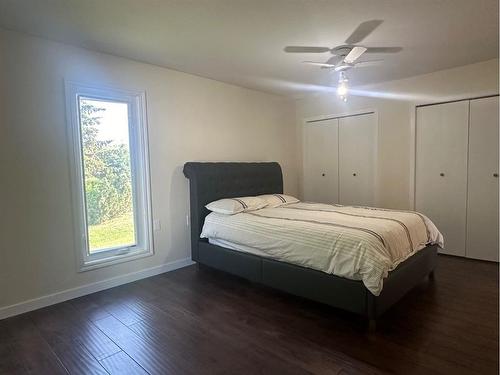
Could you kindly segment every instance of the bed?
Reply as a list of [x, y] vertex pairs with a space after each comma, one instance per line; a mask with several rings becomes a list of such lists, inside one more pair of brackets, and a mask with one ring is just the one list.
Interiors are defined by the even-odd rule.
[[[184, 167], [184, 174], [189, 179], [190, 197], [191, 247], [193, 261], [286, 292], [358, 314], [368, 318], [371, 329], [374, 329], [376, 319], [427, 276], [432, 277], [436, 265], [438, 245], [425, 245], [410, 256], [399, 259], [396, 267], [383, 275], [383, 287], [377, 288], [376, 283], [366, 285], [366, 280], [357, 280], [332, 274], [299, 262], [277, 260], [256, 251], [251, 251], [251, 246], [237, 248], [233, 242], [201, 238], [206, 216], [210, 213], [205, 207], [208, 203], [223, 198], [283, 193], [283, 179], [280, 165], [274, 162], [258, 163], [235, 163], [229, 162], [213, 163], [187, 162]], [[289, 215], [293, 211], [298, 211], [294, 214], [308, 215], [308, 212], [299, 212], [297, 207], [289, 207], [280, 211], [279, 215]], [[280, 210], [263, 210], [264, 216], [275, 215]], [[333, 212], [343, 208], [331, 205]], [[300, 209], [305, 210], [312, 207], [303, 204]], [[317, 211], [317, 207], [312, 208]]]

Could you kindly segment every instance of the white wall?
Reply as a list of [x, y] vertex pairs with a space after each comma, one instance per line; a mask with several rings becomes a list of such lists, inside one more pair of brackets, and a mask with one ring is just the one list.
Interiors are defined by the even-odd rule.
[[[195, 76], [65, 45], [12, 32], [0, 31], [0, 160], [1, 177], [0, 192], [0, 308], [30, 299], [190, 257], [188, 229], [186, 223], [188, 200], [188, 184], [181, 171], [184, 162], [196, 160], [229, 161], [278, 161], [283, 167], [286, 192], [297, 195], [295, 119], [293, 101]], [[153, 216], [161, 221], [161, 231], [155, 233], [155, 256], [81, 273], [77, 272], [73, 237], [69, 173], [69, 162], [65, 116], [64, 79], [102, 84], [115, 87], [146, 90], [149, 125], [152, 184]]]
[[410, 78], [376, 85], [367, 86], [354, 90], [355, 95], [351, 96], [347, 103], [340, 101], [334, 92], [312, 95], [296, 100], [297, 134], [299, 165], [299, 189], [302, 193], [302, 163], [302, 126], [305, 118], [335, 114], [350, 113], [366, 109], [376, 110], [379, 117], [378, 150], [378, 162], [377, 205], [382, 207], [406, 209], [411, 208], [413, 182], [412, 178], [413, 128], [415, 105], [487, 95], [498, 94], [498, 58], [484, 62]]

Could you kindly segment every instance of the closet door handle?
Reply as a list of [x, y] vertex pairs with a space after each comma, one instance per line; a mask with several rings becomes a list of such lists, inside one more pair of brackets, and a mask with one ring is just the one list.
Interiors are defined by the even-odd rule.
[[441, 172], [440, 175], [442, 177], [446, 176], [445, 175], [445, 174]]
[[497, 173], [493, 173], [493, 177], [498, 178], [499, 174]]

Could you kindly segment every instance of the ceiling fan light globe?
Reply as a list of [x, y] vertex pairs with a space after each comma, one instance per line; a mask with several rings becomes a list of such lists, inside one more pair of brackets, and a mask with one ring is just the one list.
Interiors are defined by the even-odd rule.
[[343, 82], [339, 84], [337, 88], [337, 94], [341, 97], [342, 97], [346, 96], [348, 92], [348, 88], [344, 81]]

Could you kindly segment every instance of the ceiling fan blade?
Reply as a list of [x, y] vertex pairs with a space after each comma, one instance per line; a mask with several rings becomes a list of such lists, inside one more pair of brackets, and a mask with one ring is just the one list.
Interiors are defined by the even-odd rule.
[[333, 64], [325, 63], [310, 61], [303, 61], [302, 63], [310, 65], [318, 66], [326, 68], [332, 68], [336, 65]]
[[362, 41], [378, 27], [384, 20], [369, 20], [371, 21], [366, 21], [360, 24], [354, 31], [346, 40], [345, 43], [350, 45], [359, 43]]
[[374, 66], [382, 64], [384, 60], [369, 60], [365, 61], [361, 61], [354, 64], [354, 67], [358, 68], [359, 67], [365, 67]]
[[395, 53], [399, 52], [404, 48], [400, 47], [368, 47], [366, 51], [368, 53]]
[[285, 52], [292, 53], [320, 53], [329, 52], [330, 48], [326, 47], [322, 47], [304, 46], [286, 46], [284, 49]]
[[344, 59], [345, 62], [349, 64], [351, 64], [355, 62], [367, 49], [368, 48], [358, 46], [354, 46]]

